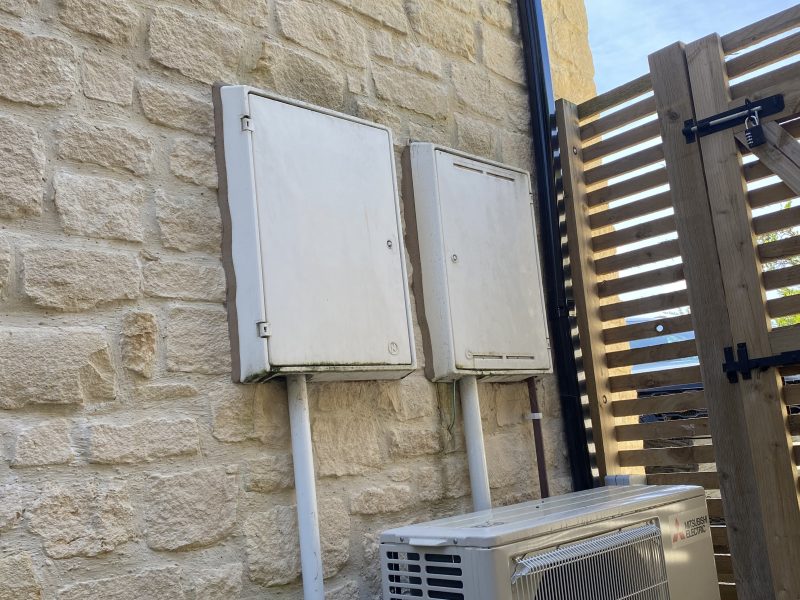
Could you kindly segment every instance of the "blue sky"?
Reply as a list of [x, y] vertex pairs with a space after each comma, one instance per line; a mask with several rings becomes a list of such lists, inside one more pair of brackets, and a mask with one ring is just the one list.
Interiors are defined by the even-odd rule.
[[648, 70], [647, 55], [676, 41], [690, 42], [713, 32], [724, 34], [792, 6], [795, 2], [788, 0], [759, 0], [755, 2], [748, 2], [725, 0], [585, 0], [588, 15], [590, 32], [590, 43], [594, 59], [595, 77], [598, 93], [606, 91], [643, 74]]

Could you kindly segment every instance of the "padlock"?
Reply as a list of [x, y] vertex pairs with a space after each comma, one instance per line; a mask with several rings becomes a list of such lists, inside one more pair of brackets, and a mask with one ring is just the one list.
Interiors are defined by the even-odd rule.
[[757, 113], [753, 113], [748, 116], [745, 122], [746, 129], [745, 134], [748, 147], [753, 148], [762, 145], [766, 143], [766, 138], [762, 126], [759, 121]]

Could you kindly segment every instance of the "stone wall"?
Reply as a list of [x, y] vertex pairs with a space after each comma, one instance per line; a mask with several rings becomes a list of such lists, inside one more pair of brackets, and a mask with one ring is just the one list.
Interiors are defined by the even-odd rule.
[[[281, 382], [245, 387], [231, 383], [213, 151], [210, 84], [216, 80], [251, 84], [389, 125], [394, 131], [398, 155], [409, 138], [434, 141], [528, 168], [530, 161], [528, 119], [515, 6], [503, 0], [123, 0], [0, 0], [0, 561], [0, 600], [301, 598], [285, 386]], [[376, 535], [386, 527], [464, 511], [471, 506], [460, 415], [453, 418], [452, 386], [429, 384], [420, 371], [399, 382], [310, 385], [327, 588], [331, 599], [370, 599], [379, 596]], [[496, 503], [510, 503], [538, 496], [525, 384], [481, 386], [491, 485]], [[543, 405], [548, 464], [555, 493], [570, 488], [554, 377], [537, 381]]]

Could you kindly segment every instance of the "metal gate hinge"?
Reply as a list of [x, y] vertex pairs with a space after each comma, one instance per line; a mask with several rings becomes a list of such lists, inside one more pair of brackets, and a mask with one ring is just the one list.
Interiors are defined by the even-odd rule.
[[754, 101], [746, 100], [743, 106], [725, 111], [697, 121], [693, 119], [686, 120], [682, 131], [686, 138], [686, 143], [691, 143], [706, 135], [744, 124], [746, 117], [755, 114], [760, 118], [781, 112], [785, 107], [783, 94], [777, 94]]
[[257, 322], [258, 332], [259, 337], [266, 338], [271, 336], [271, 326], [269, 322]]
[[774, 355], [760, 358], [750, 358], [746, 343], [738, 343], [736, 357], [735, 359], [733, 347], [724, 347], [724, 357], [723, 370], [731, 383], [737, 383], [740, 373], [744, 380], [750, 380], [752, 376], [752, 371], [756, 369], [764, 371], [769, 368], [796, 365], [800, 364], [800, 350], [789, 351]]
[[253, 132], [254, 130], [252, 119], [249, 115], [243, 115], [241, 118], [241, 125], [242, 131], [248, 131]]

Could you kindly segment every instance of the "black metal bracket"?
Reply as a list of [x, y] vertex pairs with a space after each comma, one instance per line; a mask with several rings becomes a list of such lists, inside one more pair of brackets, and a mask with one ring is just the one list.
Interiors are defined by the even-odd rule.
[[697, 121], [693, 119], [686, 120], [682, 131], [686, 138], [686, 143], [691, 143], [704, 136], [743, 124], [746, 118], [754, 114], [761, 118], [781, 112], [785, 107], [783, 94], [778, 94], [754, 101], [746, 100], [744, 105]]
[[735, 359], [733, 347], [724, 347], [724, 359], [723, 370], [731, 383], [737, 383], [740, 373], [743, 379], [748, 380], [752, 378], [752, 371], [756, 369], [763, 371], [773, 367], [791, 366], [800, 364], [800, 350], [790, 351], [775, 355], [761, 358], [750, 358], [746, 343], [738, 343], [737, 348], [737, 355]]

